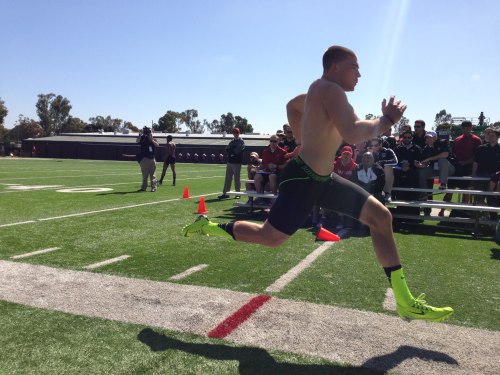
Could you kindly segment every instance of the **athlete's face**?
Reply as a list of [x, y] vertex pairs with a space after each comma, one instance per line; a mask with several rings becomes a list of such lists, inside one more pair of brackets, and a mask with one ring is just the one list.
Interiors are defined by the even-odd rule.
[[354, 91], [356, 85], [361, 75], [359, 71], [359, 67], [356, 56], [349, 56], [342, 61], [332, 65], [334, 66], [336, 78], [336, 82], [346, 91]]

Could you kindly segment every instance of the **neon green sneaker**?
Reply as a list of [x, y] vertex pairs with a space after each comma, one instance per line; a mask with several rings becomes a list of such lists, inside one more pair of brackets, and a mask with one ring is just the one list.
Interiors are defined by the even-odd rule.
[[428, 320], [434, 322], [439, 322], [444, 320], [448, 318], [453, 314], [454, 310], [450, 307], [438, 308], [428, 305], [425, 300], [425, 294], [421, 293], [418, 297], [413, 299], [413, 304], [410, 306], [404, 306], [398, 303], [397, 306], [397, 311], [400, 317], [410, 319], [417, 319]]
[[206, 215], [199, 215], [193, 224], [188, 225], [183, 228], [183, 234], [186, 238], [196, 234], [204, 235], [209, 236], [209, 235], [220, 236], [232, 239], [232, 236], [223, 229], [216, 223], [212, 222], [208, 219]]
[[207, 234], [203, 232], [203, 227], [207, 225], [209, 221], [206, 215], [200, 215], [195, 221], [195, 222], [189, 225], [184, 226], [183, 229], [183, 234], [185, 237], [189, 237], [196, 234], [207, 235]]

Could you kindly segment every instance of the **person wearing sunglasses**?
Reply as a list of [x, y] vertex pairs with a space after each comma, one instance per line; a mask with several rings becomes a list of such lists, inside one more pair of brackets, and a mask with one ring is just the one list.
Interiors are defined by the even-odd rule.
[[425, 139], [425, 133], [426, 135], [425, 127], [426, 125], [424, 120], [416, 120], [414, 123], [414, 129], [412, 143], [417, 145], [423, 150], [426, 144]]
[[[258, 193], [263, 193], [266, 185], [268, 182], [270, 190], [273, 194], [277, 194], [278, 188], [278, 180], [279, 174], [286, 162], [285, 156], [287, 152], [282, 148], [278, 146], [279, 139], [277, 135], [271, 135], [269, 142], [269, 146], [263, 150], [262, 157], [262, 162], [259, 169], [254, 178], [255, 188]], [[259, 200], [256, 200], [256, 203], [263, 203]]]
[[[419, 186], [419, 171], [414, 162], [422, 160], [422, 149], [417, 145], [413, 143], [413, 134], [411, 131], [407, 131], [400, 136], [401, 142], [395, 149], [395, 153], [398, 159], [398, 164], [394, 169], [394, 186], [409, 188], [414, 188]], [[395, 195], [396, 199], [407, 200], [414, 200], [418, 199], [418, 193], [398, 191]], [[397, 206], [396, 211], [400, 213], [416, 213], [418, 216], [419, 208], [409, 207], [403, 207]]]

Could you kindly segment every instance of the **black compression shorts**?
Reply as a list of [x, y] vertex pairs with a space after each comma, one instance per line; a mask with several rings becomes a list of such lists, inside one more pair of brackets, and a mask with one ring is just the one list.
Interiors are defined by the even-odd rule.
[[359, 186], [348, 180], [335, 174], [324, 176], [318, 175], [305, 164], [300, 157], [296, 158], [288, 163], [281, 175], [279, 189], [279, 194], [270, 211], [268, 221], [274, 228], [288, 235], [295, 233], [304, 224], [314, 205], [333, 210], [358, 220], [362, 209], [370, 194]]
[[168, 156], [165, 161], [165, 165], [166, 164], [174, 165], [176, 162], [176, 157], [174, 156]]

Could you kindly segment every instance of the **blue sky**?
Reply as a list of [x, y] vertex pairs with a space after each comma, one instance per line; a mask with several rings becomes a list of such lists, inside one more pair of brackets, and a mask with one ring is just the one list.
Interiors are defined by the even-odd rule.
[[138, 1], [120, 0], [0, 0], [0, 96], [9, 110], [5, 125], [11, 129], [20, 114], [38, 120], [35, 107], [38, 94], [51, 92], [68, 98], [72, 105], [71, 114], [85, 121], [98, 115], [124, 119], [141, 127], [155, 121], [169, 110], [198, 109], [200, 119], [211, 121], [228, 112], [247, 118], [256, 132], [271, 133], [286, 123], [285, 103], [292, 97], [306, 91], [312, 81], [322, 75], [321, 58], [326, 47], [339, 43], [357, 52], [362, 76], [355, 91], [347, 95], [360, 118], [369, 113], [379, 115], [382, 98], [394, 94], [409, 105], [405, 116], [412, 121], [420, 117], [432, 126], [436, 113], [443, 109], [455, 116], [477, 117], [482, 110], [492, 122], [500, 121], [500, 2], [493, 0], [378, 0], [289, 0]]

